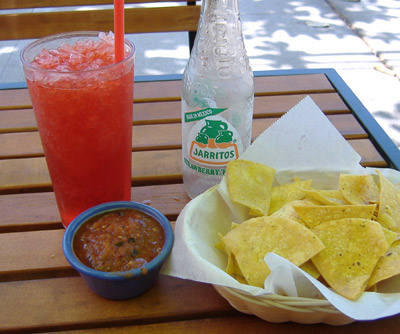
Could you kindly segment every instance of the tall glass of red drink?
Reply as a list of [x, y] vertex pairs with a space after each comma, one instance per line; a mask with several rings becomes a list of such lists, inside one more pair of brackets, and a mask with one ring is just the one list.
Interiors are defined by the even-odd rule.
[[112, 34], [93, 32], [74, 32], [50, 36], [36, 41], [27, 46], [21, 53], [21, 59], [52, 183], [63, 225], [67, 227], [75, 216], [92, 206], [106, 202], [131, 199], [132, 118], [133, 104], [133, 77], [135, 48], [129, 41], [125, 41], [125, 58], [120, 62], [114, 63], [114, 43]]

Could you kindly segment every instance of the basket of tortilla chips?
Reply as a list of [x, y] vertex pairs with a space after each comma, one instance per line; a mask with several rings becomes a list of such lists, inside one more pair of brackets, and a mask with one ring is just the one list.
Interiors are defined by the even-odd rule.
[[[400, 274], [400, 190], [381, 173], [358, 175], [340, 174], [338, 189], [313, 189], [311, 179], [303, 181], [296, 178], [291, 182], [281, 185], [272, 186], [274, 169], [250, 161], [238, 160], [229, 164], [227, 170], [227, 185], [230, 198], [233, 202], [248, 208], [251, 217], [240, 224], [233, 223], [230, 231], [220, 237], [220, 241], [215, 246], [227, 256], [226, 272], [242, 283], [262, 288], [271, 271], [264, 259], [266, 254], [273, 253], [285, 258], [333, 291], [351, 301], [358, 300], [365, 291], [377, 291], [378, 284]], [[252, 296], [235, 289], [216, 286], [217, 291], [223, 296], [236, 308], [246, 313], [253, 313], [269, 321], [325, 322], [333, 324], [343, 324], [354, 321], [333, 307], [328, 301], [318, 298], [290, 298], [282, 295]], [[304, 317], [304, 313], [311, 313], [312, 316]]]
[[[308, 123], [315, 117], [311, 137], [322, 135], [314, 129], [320, 129], [324, 134], [332, 132], [320, 146], [328, 152], [319, 151], [316, 159], [313, 155], [319, 149], [290, 146], [307, 132], [307, 123], [293, 141], [287, 140], [289, 157], [279, 160], [279, 152], [275, 153], [274, 167], [270, 167], [254, 147], [238, 160], [229, 163], [222, 182], [191, 201], [179, 215], [175, 229], [176, 241], [171, 256], [162, 270], [166, 274], [213, 284], [217, 291], [241, 312], [252, 314], [271, 322], [323, 323], [341, 325], [357, 320], [372, 320], [400, 313], [400, 187], [400, 172], [388, 169], [366, 169], [355, 163], [357, 157], [341, 136], [331, 129], [324, 116], [311, 110], [308, 118], [292, 113], [297, 122], [290, 120], [289, 124], [301, 124], [301, 119], [306, 118]], [[300, 167], [300, 159], [305, 157], [313, 168]], [[286, 124], [281, 123], [276, 131], [281, 135]], [[252, 146], [258, 146], [266, 137], [262, 135]], [[354, 156], [347, 166], [342, 162]], [[326, 157], [332, 157], [332, 164]]]

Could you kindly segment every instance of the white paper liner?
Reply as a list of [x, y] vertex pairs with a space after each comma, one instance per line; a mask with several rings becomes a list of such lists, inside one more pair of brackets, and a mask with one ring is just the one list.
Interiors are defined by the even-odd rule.
[[[358, 300], [352, 301], [337, 294], [284, 258], [272, 253], [266, 255], [265, 260], [271, 271], [265, 282], [265, 289], [241, 284], [225, 272], [227, 257], [214, 247], [220, 239], [219, 233], [223, 235], [229, 231], [232, 222], [240, 223], [248, 218], [248, 209], [231, 202], [229, 197], [225, 177], [221, 183], [189, 202], [179, 216], [175, 226], [175, 241], [173, 249], [161, 272], [164, 274], [186, 279], [240, 289], [253, 295], [278, 294], [294, 297], [325, 298], [342, 313], [356, 320], [372, 320], [400, 313], [400, 276], [395, 277], [380, 285], [378, 292], [364, 292]], [[294, 176], [313, 179], [313, 187], [325, 189], [337, 189], [339, 173], [358, 174], [375, 173], [375, 169], [364, 168], [359, 165], [360, 157], [330, 122], [310, 97], [307, 97], [261, 134], [248, 149], [242, 154], [241, 158], [265, 164], [276, 169], [276, 180], [281, 184], [293, 181]], [[400, 183], [400, 172], [388, 169], [378, 169], [394, 183]]]

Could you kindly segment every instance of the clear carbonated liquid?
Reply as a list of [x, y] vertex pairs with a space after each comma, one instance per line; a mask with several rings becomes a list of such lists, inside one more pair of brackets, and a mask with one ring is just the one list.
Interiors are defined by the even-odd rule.
[[[186, 123], [182, 128], [182, 136], [183, 178], [185, 190], [190, 197], [193, 198], [221, 181], [222, 178], [225, 173], [225, 165], [222, 167], [214, 167], [196, 162], [191, 159], [189, 153], [191, 142], [189, 136], [196, 123]], [[254, 99], [252, 90], [250, 88], [248, 91], [242, 90], [248, 96], [240, 96], [239, 92], [235, 95], [235, 99], [230, 99], [231, 103], [227, 110], [218, 115], [232, 125], [237, 131], [240, 137], [241, 143], [239, 155], [249, 146], [251, 141], [253, 106]], [[203, 99], [204, 105], [200, 108], [210, 105], [214, 108], [226, 108], [227, 104], [226, 98], [223, 98], [218, 101], [207, 99]], [[185, 110], [191, 110], [196, 107], [189, 105], [194, 101], [198, 101], [200, 97], [188, 96], [182, 95], [182, 108]], [[197, 169], [202, 168], [202, 174]]]
[[207, 0], [202, 3], [203, 8], [194, 47], [187, 66], [183, 75], [182, 88], [182, 163], [184, 187], [188, 195], [192, 198], [203, 192], [220, 181], [225, 173], [226, 166], [229, 161], [237, 159], [242, 152], [250, 145], [251, 137], [254, 96], [254, 86], [253, 75], [245, 50], [237, 6], [237, 0], [218, 1], [214, 0]]

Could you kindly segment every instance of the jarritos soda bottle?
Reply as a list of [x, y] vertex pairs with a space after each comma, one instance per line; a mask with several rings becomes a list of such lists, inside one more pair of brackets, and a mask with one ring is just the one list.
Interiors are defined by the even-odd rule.
[[182, 139], [183, 179], [185, 189], [191, 199], [219, 182], [224, 174], [229, 161], [237, 159], [250, 143], [251, 137], [254, 96], [254, 84], [253, 75], [245, 49], [239, 16], [238, 5], [238, 0], [203, 0], [200, 21], [193, 49], [188, 63], [183, 75], [182, 92]]

